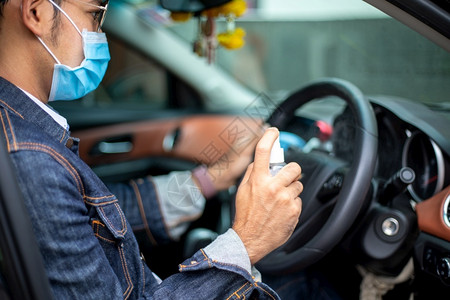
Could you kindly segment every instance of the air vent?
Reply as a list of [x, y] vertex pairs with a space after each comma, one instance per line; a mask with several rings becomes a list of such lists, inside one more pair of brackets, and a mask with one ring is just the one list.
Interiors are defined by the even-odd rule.
[[443, 216], [445, 224], [449, 227], [450, 227], [450, 195], [448, 195], [445, 201], [444, 206]]

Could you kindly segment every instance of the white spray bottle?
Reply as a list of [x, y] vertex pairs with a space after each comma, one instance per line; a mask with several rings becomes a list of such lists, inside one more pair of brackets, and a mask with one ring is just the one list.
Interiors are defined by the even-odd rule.
[[280, 147], [280, 143], [279, 136], [274, 143], [271, 150], [269, 168], [271, 175], [274, 176], [279, 172], [284, 165], [286, 165], [284, 158], [284, 149]]

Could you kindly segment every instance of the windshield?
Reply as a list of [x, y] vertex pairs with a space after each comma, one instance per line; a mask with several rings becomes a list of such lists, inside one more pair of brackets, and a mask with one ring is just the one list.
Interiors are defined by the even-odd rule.
[[[337, 77], [351, 81], [367, 95], [391, 95], [431, 104], [449, 103], [450, 87], [450, 54], [414, 31], [361, 0], [262, 0], [247, 2], [250, 7], [245, 15], [237, 20], [236, 25], [246, 30], [245, 46], [238, 50], [230, 50], [218, 49], [215, 63], [257, 93], [264, 93], [275, 99], [280, 99], [309, 82], [325, 77]], [[196, 21], [192, 20], [186, 23], [177, 24], [169, 28], [190, 43], [195, 39]]]

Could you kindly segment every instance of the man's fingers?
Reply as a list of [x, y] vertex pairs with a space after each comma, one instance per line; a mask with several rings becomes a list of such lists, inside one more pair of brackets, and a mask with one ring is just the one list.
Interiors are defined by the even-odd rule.
[[276, 180], [280, 182], [283, 186], [288, 186], [293, 182], [298, 181], [301, 177], [301, 168], [297, 163], [291, 162], [285, 166], [274, 176], [274, 180]]
[[299, 196], [303, 190], [303, 184], [299, 181], [294, 181], [287, 187], [288, 191], [292, 198], [295, 198]]
[[302, 201], [300, 197], [296, 197], [294, 200], [295, 202], [296, 200], [296, 202], [299, 207], [299, 213], [301, 214], [302, 209], [302, 205], [303, 205]]
[[247, 168], [247, 169], [242, 180], [242, 183], [246, 183], [248, 180], [253, 170], [254, 165], [252, 162]]
[[254, 169], [256, 174], [268, 174], [270, 158], [270, 153], [273, 145], [275, 141], [279, 134], [278, 129], [273, 127], [267, 129], [263, 136], [258, 143], [255, 150]]

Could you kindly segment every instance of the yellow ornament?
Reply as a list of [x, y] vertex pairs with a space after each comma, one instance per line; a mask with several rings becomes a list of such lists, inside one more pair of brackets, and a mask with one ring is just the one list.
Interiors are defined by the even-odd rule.
[[220, 45], [222, 45], [224, 48], [232, 50], [233, 49], [238, 49], [242, 47], [245, 43], [244, 39], [245, 33], [245, 31], [241, 28], [236, 28], [234, 31], [230, 32], [226, 32], [218, 34], [217, 39]]
[[218, 9], [220, 12], [220, 14], [226, 16], [230, 15], [234, 15], [235, 17], [239, 17], [246, 12], [246, 4], [245, 0], [233, 0], [219, 7]]

